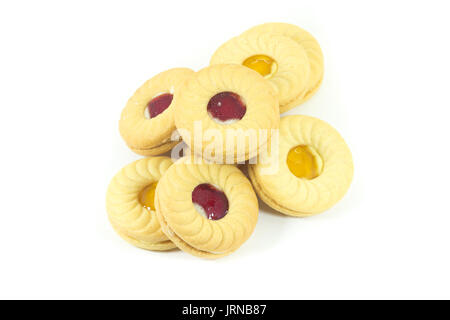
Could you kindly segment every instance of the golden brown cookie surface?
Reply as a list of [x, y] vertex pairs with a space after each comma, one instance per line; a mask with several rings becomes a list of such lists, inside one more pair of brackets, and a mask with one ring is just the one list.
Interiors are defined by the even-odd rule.
[[126, 166], [116, 174], [111, 181], [107, 191], [106, 202], [108, 217], [115, 231], [125, 240], [138, 247], [150, 250], [168, 250], [176, 247], [163, 233], [155, 213], [154, 200], [154, 191], [159, 180], [162, 176], [172, 164], [171, 159], [166, 157], [153, 157], [138, 160]]
[[274, 153], [274, 157], [267, 162], [249, 166], [249, 174], [252, 182], [259, 196], [271, 207], [283, 213], [294, 216], [308, 216], [322, 212], [337, 203], [346, 193], [351, 183], [353, 175], [353, 164], [351, 152], [343, 139], [337, 131], [324, 121], [311, 117], [298, 115], [281, 118], [278, 155]]
[[300, 96], [287, 104], [280, 107], [280, 111], [284, 112], [302, 103], [310, 98], [318, 89], [322, 81], [324, 72], [324, 63], [323, 54], [320, 46], [316, 39], [307, 31], [295, 25], [284, 23], [264, 23], [266, 24], [259, 25], [252, 28], [243, 33], [244, 35], [270, 33], [285, 36], [293, 40], [303, 47], [307, 55], [310, 66], [310, 73], [307, 87], [308, 87], [307, 91], [304, 96]]
[[126, 106], [122, 112], [119, 127], [120, 132], [127, 145], [136, 153], [147, 156], [160, 154], [166, 152], [176, 145], [178, 141], [172, 141], [171, 136], [175, 129], [173, 106], [173, 100], [176, 99], [176, 92], [179, 85], [188, 77], [194, 73], [192, 70], [184, 68], [176, 68], [161, 73], [150, 79], [141, 86], [128, 101]]
[[[215, 65], [203, 69], [185, 81], [184, 85], [180, 87], [179, 93], [175, 103], [175, 119], [176, 127], [186, 143], [197, 155], [216, 163], [233, 163], [244, 160], [256, 155], [268, 142], [273, 129], [277, 129], [279, 124], [279, 109], [276, 94], [271, 85], [256, 72], [239, 65]], [[195, 133], [200, 131], [200, 135]]]
[[229, 63], [243, 65], [258, 72], [266, 78], [273, 86], [276, 90], [280, 106], [280, 111], [284, 112], [284, 106], [305, 95], [308, 90], [308, 85], [310, 74], [310, 65], [307, 54], [303, 47], [291, 38], [278, 34], [262, 32], [252, 32], [243, 34], [230, 40], [217, 49], [210, 61], [211, 65]]
[[230, 254], [239, 248], [251, 235], [256, 225], [258, 214], [258, 204], [256, 196], [249, 181], [238, 168], [232, 165], [200, 164], [192, 163], [193, 158], [185, 157], [177, 161], [166, 173], [158, 184], [156, 191], [156, 207], [157, 215], [164, 233], [182, 250], [197, 256], [207, 258], [218, 258]]

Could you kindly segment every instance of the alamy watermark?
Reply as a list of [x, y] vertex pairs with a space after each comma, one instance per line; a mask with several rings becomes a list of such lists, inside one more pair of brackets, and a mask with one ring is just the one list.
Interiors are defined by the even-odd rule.
[[210, 128], [204, 130], [201, 121], [194, 121], [193, 130], [179, 128], [171, 134], [171, 141], [179, 141], [181, 136], [185, 142], [181, 142], [174, 147], [171, 152], [171, 157], [174, 162], [184, 156], [191, 155], [191, 157], [185, 161], [192, 161], [196, 163], [237, 164], [262, 164], [261, 169], [261, 174], [274, 174], [278, 171], [279, 163], [279, 129], [260, 129], [226, 128], [222, 129]]

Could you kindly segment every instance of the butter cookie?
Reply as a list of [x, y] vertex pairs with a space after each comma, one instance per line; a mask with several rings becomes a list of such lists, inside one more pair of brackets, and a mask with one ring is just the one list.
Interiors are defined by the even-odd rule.
[[175, 130], [173, 102], [176, 98], [178, 86], [188, 77], [195, 73], [191, 70], [186, 68], [176, 68], [161, 73], [150, 79], [141, 86], [128, 101], [121, 115], [119, 123], [119, 128], [121, 135], [131, 150], [138, 154], [146, 156], [157, 155], [161, 154], [173, 148], [178, 142], [171, 139], [172, 134]]
[[246, 160], [257, 155], [260, 149], [266, 146], [274, 129], [279, 127], [279, 107], [275, 92], [271, 85], [260, 75], [254, 71], [239, 65], [214, 65], [203, 69], [187, 79], [180, 88], [175, 103], [175, 123], [178, 131], [188, 146], [195, 154], [215, 163], [234, 163]]
[[164, 233], [182, 250], [196, 256], [213, 259], [225, 256], [237, 250], [251, 235], [256, 225], [258, 214], [258, 202], [250, 182], [238, 168], [232, 165], [203, 164], [195, 164], [192, 157], [183, 157], [176, 162], [167, 171], [158, 184], [156, 191], [155, 202], [157, 215]]
[[264, 23], [266, 24], [259, 25], [252, 28], [243, 33], [244, 37], [253, 34], [257, 35], [259, 34], [270, 33], [285, 36], [293, 40], [303, 47], [307, 55], [310, 66], [310, 72], [307, 86], [307, 90], [304, 96], [300, 95], [295, 99], [288, 103], [280, 107], [280, 111], [284, 112], [308, 100], [319, 88], [323, 78], [324, 72], [324, 63], [323, 54], [320, 46], [316, 39], [307, 31], [295, 25], [284, 23]]
[[282, 117], [280, 124], [279, 145], [278, 150], [272, 150], [265, 160], [255, 165], [249, 165], [248, 170], [250, 178], [257, 193], [263, 201], [276, 210], [289, 215], [302, 217], [320, 213], [336, 204], [346, 193], [351, 183], [353, 175], [353, 164], [351, 152], [341, 135], [332, 127], [324, 121], [309, 116], [298, 115]]
[[109, 219], [114, 229], [123, 239], [136, 246], [144, 249], [161, 251], [172, 249], [176, 247], [163, 233], [155, 213], [154, 197], [157, 184], [162, 176], [172, 164], [172, 160], [167, 157], [152, 157], [138, 160], [126, 166], [116, 174], [110, 183], [107, 191], [106, 202], [106, 206]]
[[230, 40], [217, 49], [210, 61], [210, 65], [231, 63], [245, 66], [258, 72], [275, 88], [279, 100], [280, 112], [283, 112], [296, 101], [304, 97], [309, 89], [310, 69], [310, 65], [306, 51], [301, 45], [289, 37], [278, 34], [261, 32], [249, 32], [241, 35]]

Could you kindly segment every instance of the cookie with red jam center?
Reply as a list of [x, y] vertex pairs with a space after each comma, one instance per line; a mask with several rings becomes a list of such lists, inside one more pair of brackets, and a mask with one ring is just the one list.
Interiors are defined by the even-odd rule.
[[173, 103], [177, 95], [177, 89], [183, 81], [194, 73], [192, 70], [184, 68], [176, 68], [161, 73], [150, 79], [141, 86], [128, 101], [126, 106], [122, 112], [119, 124], [119, 128], [121, 135], [130, 149], [139, 154], [146, 156], [162, 154], [175, 146], [179, 141], [174, 134], [175, 129]]
[[231, 92], [221, 92], [212, 97], [209, 101], [207, 107], [208, 114], [219, 123], [231, 123], [239, 120], [243, 118], [246, 112], [246, 106], [239, 95], [235, 93]]
[[156, 213], [164, 233], [182, 250], [196, 256], [213, 259], [225, 256], [237, 250], [251, 235], [256, 225], [258, 214], [258, 202], [250, 182], [237, 167], [230, 165], [221, 165], [205, 163], [191, 157], [185, 157], [178, 160], [164, 175], [158, 183], [155, 196]]
[[238, 65], [215, 65], [203, 69], [187, 79], [180, 87], [178, 97], [174, 103], [175, 113], [175, 124], [184, 141], [195, 154], [214, 163], [233, 163], [242, 162], [258, 155], [261, 149], [266, 147], [274, 130], [278, 129], [279, 121], [279, 107], [276, 92], [269, 82], [256, 72], [248, 68]]
[[220, 190], [212, 185], [207, 183], [203, 183], [195, 187], [192, 193], [192, 201], [197, 210], [201, 213], [207, 218], [211, 220], [218, 220], [224, 217], [228, 212], [229, 206], [228, 199], [223, 191]]
[[173, 98], [173, 94], [171, 93], [164, 93], [157, 96], [150, 100], [148, 104], [147, 103], [148, 118], [153, 119], [155, 118], [163, 112], [171, 105]]

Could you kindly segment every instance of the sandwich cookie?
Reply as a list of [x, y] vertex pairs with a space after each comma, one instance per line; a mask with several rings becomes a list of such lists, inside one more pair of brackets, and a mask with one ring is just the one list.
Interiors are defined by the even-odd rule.
[[187, 79], [180, 88], [175, 104], [175, 123], [178, 131], [191, 150], [197, 155], [211, 162], [218, 163], [237, 163], [256, 156], [261, 148], [266, 146], [273, 132], [279, 125], [279, 108], [275, 90], [259, 73], [239, 65], [214, 65], [203, 69]]
[[263, 201], [276, 210], [288, 215], [301, 217], [308, 216], [322, 212], [328, 209], [338, 202], [346, 193], [351, 183], [353, 175], [353, 164], [351, 152], [344, 140], [336, 130], [324, 121], [308, 116], [297, 115], [282, 117], [280, 125], [279, 150], [272, 150], [265, 160], [255, 165], [249, 165], [248, 170], [250, 178], [257, 193]]
[[248, 36], [251, 34], [255, 34], [255, 35], [268, 33], [280, 35], [290, 38], [296, 42], [305, 50], [310, 66], [310, 72], [307, 86], [307, 90], [304, 95], [300, 95], [295, 99], [280, 107], [280, 111], [283, 112], [287, 111], [309, 99], [319, 88], [323, 78], [324, 72], [324, 63], [323, 54], [320, 46], [316, 39], [307, 31], [297, 26], [286, 23], [268, 23], [256, 26], [243, 33], [243, 36]]
[[186, 68], [176, 68], [161, 73], [150, 79], [141, 86], [128, 101], [121, 115], [119, 126], [120, 133], [123, 138], [130, 149], [136, 153], [145, 156], [158, 155], [168, 151], [174, 147], [178, 142], [171, 139], [172, 135], [175, 129], [173, 103], [177, 95], [177, 88], [188, 77], [195, 73], [191, 70]]
[[163, 231], [180, 249], [195, 256], [214, 259], [228, 255], [238, 249], [251, 235], [256, 225], [258, 214], [258, 202], [250, 182], [239, 169], [232, 165], [222, 165], [201, 163], [196, 165], [192, 157], [185, 157], [178, 160], [174, 165], [169, 168], [157, 185], [155, 198], [156, 212]]
[[110, 183], [107, 191], [106, 200], [106, 207], [109, 219], [114, 229], [123, 239], [136, 246], [144, 249], [161, 251], [172, 249], [176, 247], [164, 234], [161, 230], [160, 225], [155, 213], [154, 196], [156, 187], [159, 181], [162, 176], [172, 164], [171, 158], [166, 157], [153, 157], [138, 160], [126, 166], [116, 174]]
[[260, 32], [249, 32], [237, 37], [233, 38], [217, 49], [210, 61], [210, 65], [231, 63], [242, 65], [259, 73], [275, 88], [279, 100], [280, 112], [284, 112], [295, 101], [305, 96], [309, 89], [310, 65], [306, 51], [299, 43], [288, 37], [279, 34]]

